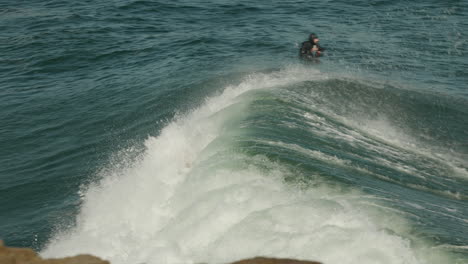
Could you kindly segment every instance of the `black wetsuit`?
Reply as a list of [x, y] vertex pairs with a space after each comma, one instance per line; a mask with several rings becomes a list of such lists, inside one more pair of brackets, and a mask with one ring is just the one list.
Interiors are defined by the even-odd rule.
[[[321, 47], [320, 46], [318, 43], [314, 43], [310, 40], [302, 43], [300, 50], [300, 57], [306, 59], [317, 58], [321, 56], [321, 54], [325, 49]], [[313, 49], [314, 45], [318, 48], [318, 51], [314, 52], [312, 52], [312, 47]]]

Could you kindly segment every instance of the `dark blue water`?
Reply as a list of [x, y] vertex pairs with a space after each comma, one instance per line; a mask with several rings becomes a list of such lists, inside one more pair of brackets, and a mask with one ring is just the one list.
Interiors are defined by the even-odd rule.
[[[468, 263], [468, 39], [468, 3], [461, 1], [345, 1], [321, 2], [175, 1], [168, 3], [157, 1], [7, 1], [0, 2], [0, 227], [0, 236], [8, 245], [33, 247], [48, 257], [92, 253], [117, 263], [221, 263], [259, 255], [313, 259], [328, 263]], [[314, 31], [327, 51], [318, 64], [298, 61], [298, 46]]]

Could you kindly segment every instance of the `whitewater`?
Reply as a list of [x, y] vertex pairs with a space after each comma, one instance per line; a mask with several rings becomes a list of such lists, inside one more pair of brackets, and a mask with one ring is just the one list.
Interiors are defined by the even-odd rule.
[[[260, 154], [251, 157], [235, 146], [241, 132], [236, 128], [248, 115], [249, 94], [256, 91], [279, 89], [299, 82], [327, 80], [327, 76], [317, 70], [299, 67], [292, 67], [274, 73], [250, 75], [238, 85], [226, 87], [223, 92], [206, 100], [201, 106], [169, 123], [158, 136], [148, 138], [145, 142], [146, 151], [133, 163], [112, 167], [101, 172], [101, 180], [83, 188], [81, 209], [74, 227], [57, 233], [41, 254], [46, 257], [58, 257], [86, 253], [91, 253], [116, 263], [224, 263], [254, 256], [288, 257], [317, 260], [327, 263], [441, 263], [448, 261], [444, 255], [424, 242], [408, 236], [409, 223], [377, 197], [364, 194], [356, 189], [345, 189], [316, 182], [310, 185], [285, 181], [289, 177], [299, 178], [298, 173]], [[318, 151], [309, 151], [305, 154], [324, 161], [331, 166], [341, 166], [347, 162]]]

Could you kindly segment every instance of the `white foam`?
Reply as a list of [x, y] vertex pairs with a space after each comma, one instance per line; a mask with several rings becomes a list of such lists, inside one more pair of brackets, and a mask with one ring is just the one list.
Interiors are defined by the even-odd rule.
[[[425, 181], [430, 180], [436, 180], [441, 177], [451, 181], [454, 178], [468, 179], [468, 171], [464, 166], [464, 161], [461, 154], [453, 152], [449, 152], [426, 145], [420, 142], [415, 138], [407, 134], [400, 128], [394, 125], [386, 116], [382, 115], [375, 119], [365, 119], [353, 117], [346, 117], [337, 115], [325, 109], [320, 109], [321, 112], [326, 113], [329, 117], [337, 120], [346, 126], [340, 127], [330, 124], [326, 119], [310, 113], [304, 113], [303, 115], [306, 119], [309, 126], [308, 129], [313, 133], [325, 138], [331, 138], [334, 140], [346, 141], [351, 145], [364, 147], [369, 151], [381, 154], [384, 158], [377, 156], [370, 158], [362, 156], [360, 158], [367, 161], [374, 162], [387, 167], [419, 178]], [[439, 173], [433, 174], [427, 172], [430, 171], [439, 171]], [[421, 167], [429, 170], [421, 170]]]
[[[380, 217], [375, 208], [364, 204], [358, 194], [341, 194], [327, 187], [314, 187], [305, 191], [285, 183], [283, 179], [291, 172], [261, 156], [247, 157], [240, 153], [222, 152], [228, 148], [229, 142], [215, 144], [222, 132], [224, 121], [239, 113], [231, 113], [228, 107], [236, 103], [238, 96], [252, 89], [267, 88], [317, 78], [317, 72], [297, 67], [270, 74], [258, 74], [250, 77], [239, 85], [230, 87], [218, 96], [208, 99], [204, 105], [185, 116], [179, 118], [163, 129], [157, 138], [149, 138], [146, 143], [147, 150], [136, 163], [125, 169], [116, 166], [116, 171], [107, 172], [101, 182], [91, 185], [83, 195], [83, 203], [74, 228], [57, 233], [40, 255], [47, 257], [58, 257], [86, 253], [90, 253], [109, 260], [114, 264], [141, 263], [153, 264], [170, 263], [222, 263], [259, 255], [319, 260], [327, 264], [336, 263], [426, 263], [411, 245], [410, 241], [399, 234], [407, 228], [401, 219], [389, 214]], [[319, 158], [338, 163], [347, 162], [318, 152], [313, 152]], [[218, 166], [229, 161], [232, 166]]]

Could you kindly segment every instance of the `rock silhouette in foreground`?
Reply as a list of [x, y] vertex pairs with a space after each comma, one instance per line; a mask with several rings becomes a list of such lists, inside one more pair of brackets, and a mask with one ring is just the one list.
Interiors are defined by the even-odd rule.
[[42, 259], [36, 252], [31, 249], [25, 248], [15, 248], [5, 247], [2, 241], [0, 241], [0, 264], [110, 264], [109, 262], [90, 255], [79, 255], [74, 257], [70, 257], [59, 259]]
[[[100, 258], [89, 255], [79, 255], [74, 257], [70, 257], [58, 259], [42, 259], [34, 250], [27, 248], [15, 248], [5, 247], [2, 241], [0, 239], [0, 264], [111, 264], [107, 261], [101, 260]], [[231, 263], [232, 264], [322, 264], [319, 262], [302, 260], [269, 258], [263, 257], [254, 258], [242, 260]]]
[[265, 257], [257, 257], [255, 258], [242, 260], [231, 263], [232, 264], [322, 264], [319, 262], [302, 260], [288, 259], [267, 258]]

